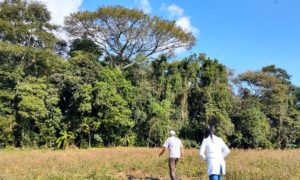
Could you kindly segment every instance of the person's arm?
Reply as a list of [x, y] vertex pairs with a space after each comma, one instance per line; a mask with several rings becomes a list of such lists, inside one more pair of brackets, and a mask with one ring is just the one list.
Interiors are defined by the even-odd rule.
[[180, 157], [182, 160], [184, 153], [184, 148], [182, 144], [181, 143], [180, 150]]
[[199, 154], [202, 159], [206, 161], [205, 150], [206, 145], [206, 141], [204, 138], [203, 140], [200, 147], [199, 152]]
[[162, 151], [160, 152], [159, 156], [162, 156], [167, 149], [169, 144], [169, 143], [168, 139], [167, 139], [164, 144], [163, 147]]
[[222, 154], [224, 159], [230, 152], [229, 148], [228, 147], [222, 139]]
[[162, 156], [166, 150], [166, 148], [164, 146], [161, 152], [160, 152], [159, 156]]

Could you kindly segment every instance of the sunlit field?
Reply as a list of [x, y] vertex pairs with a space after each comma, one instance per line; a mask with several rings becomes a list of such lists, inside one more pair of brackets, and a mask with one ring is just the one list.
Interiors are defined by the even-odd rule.
[[[2, 150], [0, 153], [0, 179], [168, 179], [168, 174], [167, 153], [161, 158], [157, 157], [161, 149], [133, 148], [104, 148], [100, 149], [78, 150], [57, 151], [45, 150], [14, 150], [6, 151]], [[227, 174], [223, 179], [235, 179], [239, 180], [250, 179], [256, 180], [263, 179], [295, 179], [299, 179], [300, 175], [300, 150], [233, 150], [227, 159]], [[177, 173], [180, 179], [208, 179], [204, 162], [200, 160], [197, 149], [185, 150], [185, 159], [178, 164]]]

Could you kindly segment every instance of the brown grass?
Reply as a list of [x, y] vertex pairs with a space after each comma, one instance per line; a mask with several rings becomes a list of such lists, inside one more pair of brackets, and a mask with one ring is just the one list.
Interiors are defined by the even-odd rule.
[[[22, 150], [0, 151], [0, 179], [95, 179], [168, 179], [168, 174], [167, 155], [161, 158], [157, 157], [161, 149], [133, 148], [102, 148], [100, 149], [78, 150], [59, 151], [43, 150]], [[284, 179], [300, 179], [300, 149], [297, 150], [233, 150], [226, 160], [227, 162], [227, 174], [222, 179], [243, 180]], [[184, 160], [178, 164], [177, 173], [180, 179], [208, 179], [204, 162], [200, 160], [197, 149], [186, 150]]]

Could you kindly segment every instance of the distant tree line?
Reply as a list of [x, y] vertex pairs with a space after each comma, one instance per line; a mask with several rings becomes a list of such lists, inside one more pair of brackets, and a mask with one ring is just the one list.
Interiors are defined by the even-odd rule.
[[168, 60], [176, 48], [191, 48], [195, 43], [195, 37], [176, 26], [175, 22], [149, 16], [141, 11], [117, 6], [101, 7], [94, 12], [87, 11], [75, 13], [66, 18], [65, 27], [71, 38], [69, 43], [57, 38], [53, 33], [61, 28], [50, 23], [51, 16], [45, 5], [39, 2], [16, 0], [4, 0], [0, 5], [0, 147], [20, 147], [65, 148], [72, 144], [81, 148], [105, 146], [143, 146], [154, 147], [161, 146], [171, 128], [176, 131], [187, 147], [197, 147], [204, 137], [204, 131], [208, 124], [214, 124], [218, 133], [231, 147], [244, 148], [289, 148], [300, 147], [300, 89], [291, 83], [290, 76], [285, 70], [272, 65], [264, 67], [258, 71], [249, 71], [236, 76], [225, 66], [203, 54], [195, 54], [180, 60], [172, 61]]

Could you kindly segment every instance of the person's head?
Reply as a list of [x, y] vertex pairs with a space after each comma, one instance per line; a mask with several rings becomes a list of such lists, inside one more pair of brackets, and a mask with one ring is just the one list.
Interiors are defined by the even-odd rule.
[[214, 125], [210, 124], [207, 128], [206, 131], [205, 136], [208, 137], [210, 136], [212, 140], [212, 136], [215, 134], [215, 129]]
[[171, 130], [169, 133], [169, 137], [174, 136], [176, 136], [176, 134], [174, 130]]

